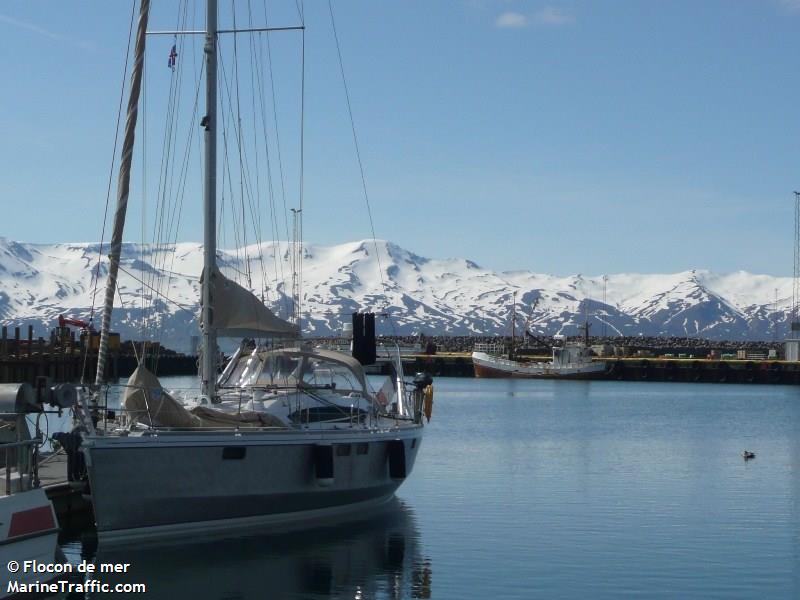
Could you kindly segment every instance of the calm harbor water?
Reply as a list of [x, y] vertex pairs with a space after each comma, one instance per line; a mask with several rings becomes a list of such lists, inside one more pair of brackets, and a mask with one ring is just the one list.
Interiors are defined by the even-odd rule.
[[[333, 528], [290, 534], [175, 546], [158, 550], [130, 548], [111, 552], [93, 546], [90, 537], [67, 544], [69, 559], [94, 558], [99, 562], [130, 562], [130, 574], [115, 580], [148, 584], [147, 598], [342, 598], [365, 599], [424, 598], [442, 599], [617, 598], [800, 598], [800, 390], [796, 387], [662, 383], [444, 379], [437, 379], [434, 412], [412, 477], [399, 489], [397, 501], [381, 514]], [[746, 447], [758, 457], [745, 463], [740, 454]], [[166, 387], [186, 385], [186, 380], [164, 380]]]

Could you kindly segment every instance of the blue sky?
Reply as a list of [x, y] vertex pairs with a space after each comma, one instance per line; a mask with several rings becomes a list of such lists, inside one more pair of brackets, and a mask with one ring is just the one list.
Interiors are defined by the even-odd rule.
[[[800, 188], [797, 166], [800, 161], [800, 0], [568, 1], [530, 2], [507, 0], [373, 2], [340, 0], [334, 7], [377, 235], [425, 256], [469, 258], [488, 268], [558, 273], [669, 272], [693, 268], [791, 274], [793, 190]], [[0, 73], [3, 83], [0, 99], [0, 197], [5, 208], [0, 235], [30, 242], [99, 240], [131, 6], [129, 2], [4, 0], [0, 4]], [[305, 240], [328, 245], [370, 236], [326, 3], [314, 1], [306, 5], [307, 74]], [[296, 117], [289, 108], [297, 97], [297, 38], [275, 39], [276, 76], [287, 83], [281, 94], [286, 177], [296, 182]], [[159, 148], [158, 119], [171, 72], [165, 66], [171, 38], [148, 39], [148, 155], [153, 162]], [[199, 200], [190, 188], [178, 238], [201, 240]], [[156, 0], [150, 29], [172, 28], [177, 21], [177, 2]], [[128, 240], [138, 241], [141, 189], [134, 184]], [[296, 20], [292, 1], [271, 16], [273, 25]], [[146, 176], [151, 185], [157, 180], [157, 162]], [[237, 0], [240, 20], [248, 3]], [[188, 47], [178, 60], [192, 61]], [[228, 19], [230, 2], [220, 2]]]

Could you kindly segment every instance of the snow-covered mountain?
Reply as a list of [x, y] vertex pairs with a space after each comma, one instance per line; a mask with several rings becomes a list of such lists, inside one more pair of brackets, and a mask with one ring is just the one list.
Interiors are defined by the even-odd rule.
[[[792, 279], [739, 272], [725, 275], [696, 270], [672, 274], [620, 274], [608, 276], [604, 294], [603, 276], [554, 276], [522, 271], [496, 273], [465, 259], [434, 259], [421, 257], [390, 242], [369, 240], [330, 246], [305, 245], [302, 275], [304, 332], [312, 337], [336, 334], [356, 309], [391, 313], [393, 326], [382, 323], [379, 333], [473, 335], [508, 334], [514, 297], [520, 326], [529, 320], [530, 329], [541, 334], [575, 334], [588, 313], [594, 335], [674, 335], [736, 340], [771, 340], [776, 327], [782, 337], [788, 330]], [[36, 335], [46, 335], [60, 314], [87, 320], [102, 303], [107, 262], [100, 263], [100, 287], [94, 292], [93, 274], [97, 268], [99, 243], [31, 244], [0, 238], [0, 323], [7, 325], [35, 325]], [[165, 346], [187, 351], [197, 330], [202, 246], [194, 242], [160, 247], [125, 244], [113, 327], [125, 339], [160, 339]], [[219, 252], [222, 272], [259, 294], [279, 316], [289, 315], [292, 280], [291, 249], [284, 241]]]

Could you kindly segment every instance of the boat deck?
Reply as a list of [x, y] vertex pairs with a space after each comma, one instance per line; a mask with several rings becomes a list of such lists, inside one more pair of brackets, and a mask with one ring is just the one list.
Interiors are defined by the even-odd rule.
[[[78, 528], [94, 521], [90, 502], [84, 497], [81, 489], [70, 484], [67, 474], [67, 457], [64, 451], [44, 457], [39, 464], [39, 473], [40, 487], [44, 489], [47, 496], [52, 502], [60, 525], [62, 529]], [[0, 483], [0, 495], [5, 496], [5, 485]]]
[[94, 523], [94, 518], [91, 503], [83, 494], [83, 489], [72, 484], [68, 481], [67, 470], [67, 455], [63, 452], [59, 452], [44, 459], [39, 465], [39, 474], [40, 484], [53, 504], [60, 527], [64, 530], [77, 530]]

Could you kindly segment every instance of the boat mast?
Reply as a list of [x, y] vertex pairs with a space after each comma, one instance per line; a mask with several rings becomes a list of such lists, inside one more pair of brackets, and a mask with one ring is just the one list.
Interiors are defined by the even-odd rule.
[[104, 382], [105, 368], [108, 351], [108, 339], [122, 247], [122, 241], [129, 195], [131, 166], [132, 162], [135, 133], [138, 114], [138, 106], [144, 62], [146, 34], [150, 4], [150, 0], [141, 0], [134, 56], [134, 63], [131, 76], [130, 91], [118, 182], [117, 203], [109, 254], [109, 271], [106, 286], [95, 384]]
[[201, 393], [213, 401], [216, 399], [217, 345], [216, 329], [214, 325], [214, 283], [216, 267], [216, 194], [217, 66], [217, 0], [207, 0], [207, 16], [206, 39], [204, 50], [206, 63], [206, 114], [203, 122], [205, 129], [204, 137], [205, 147], [204, 200], [204, 265], [202, 287], [202, 302], [203, 348], [201, 371], [202, 381]]

